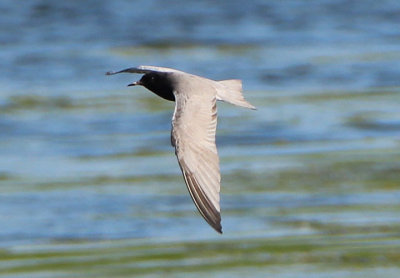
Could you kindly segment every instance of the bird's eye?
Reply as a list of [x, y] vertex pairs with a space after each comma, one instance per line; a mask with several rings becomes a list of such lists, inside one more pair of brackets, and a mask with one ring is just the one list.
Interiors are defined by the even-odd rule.
[[155, 79], [155, 77], [153, 75], [151, 78], [151, 81], [154, 81]]

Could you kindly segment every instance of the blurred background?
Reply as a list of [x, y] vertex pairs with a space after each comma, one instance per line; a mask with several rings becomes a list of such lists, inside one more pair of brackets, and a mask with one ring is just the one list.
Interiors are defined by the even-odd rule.
[[[365, 1], [316, 0], [312, 1], [163, 1], [159, 0], [69, 1], [32, 0], [28, 1], [1, 0], [0, 8], [0, 277], [205, 277], [400, 277], [400, 4], [399, 0]], [[170, 143], [170, 123], [174, 104], [161, 99], [142, 88], [126, 88], [127, 84], [141, 77], [137, 75], [104, 76], [105, 72], [143, 64], [172, 67], [214, 79], [243, 79], [245, 97], [259, 109], [253, 112], [220, 102], [217, 142], [221, 159], [222, 183], [221, 203], [224, 234], [220, 235], [210, 228], [196, 210], [187, 192]]]

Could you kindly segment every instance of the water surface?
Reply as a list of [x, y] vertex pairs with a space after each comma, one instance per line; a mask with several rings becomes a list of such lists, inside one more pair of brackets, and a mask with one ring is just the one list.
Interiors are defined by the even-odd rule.
[[[230, 1], [225, 3], [212, 1], [172, 1], [167, 5], [162, 1], [119, 1], [31, 1], [22, 5], [14, 1], [3, 1], [0, 5], [0, 57], [2, 64], [0, 81], [0, 277], [245, 277], [399, 277], [400, 231], [400, 78], [400, 35], [398, 25], [399, 1], [282, 1]], [[246, 98], [259, 109], [251, 111], [220, 103], [217, 143], [221, 160], [222, 184], [221, 203], [224, 235], [217, 235], [197, 213], [184, 185], [169, 139], [173, 103], [165, 101], [140, 88], [128, 88], [124, 86], [140, 77], [135, 75], [104, 76], [104, 72], [142, 64], [168, 66], [216, 79], [239, 78], [243, 80]]]

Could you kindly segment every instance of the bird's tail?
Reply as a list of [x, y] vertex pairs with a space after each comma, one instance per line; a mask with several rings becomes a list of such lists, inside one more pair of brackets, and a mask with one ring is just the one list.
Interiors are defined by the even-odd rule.
[[216, 89], [217, 91], [217, 100], [221, 100], [235, 105], [240, 106], [251, 109], [256, 109], [255, 107], [245, 100], [242, 94], [242, 80], [233, 79], [231, 80], [227, 80], [217, 81], [218, 85]]

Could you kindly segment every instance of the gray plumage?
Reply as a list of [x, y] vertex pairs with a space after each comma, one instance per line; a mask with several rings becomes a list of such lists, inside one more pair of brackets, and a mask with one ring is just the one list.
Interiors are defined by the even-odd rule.
[[106, 72], [107, 75], [122, 73], [140, 73], [144, 74], [139, 81], [130, 84], [127, 86], [141, 85], [163, 98], [175, 102], [175, 108], [172, 120], [171, 143], [175, 148], [175, 152], [188, 190], [196, 206], [203, 217], [217, 232], [222, 233], [220, 210], [220, 178], [219, 160], [215, 140], [217, 121], [217, 110], [216, 101], [220, 100], [251, 109], [256, 108], [245, 100], [242, 94], [242, 84], [240, 80], [231, 80], [215, 81], [173, 69], [153, 66], [140, 66], [115, 72]]

